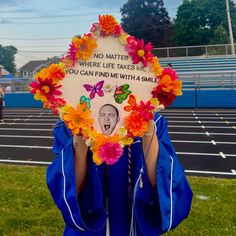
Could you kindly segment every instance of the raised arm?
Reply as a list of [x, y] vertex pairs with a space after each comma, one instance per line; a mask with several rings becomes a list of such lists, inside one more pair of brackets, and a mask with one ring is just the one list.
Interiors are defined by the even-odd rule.
[[156, 184], [156, 177], [157, 163], [159, 148], [158, 138], [157, 138], [154, 121], [153, 120], [149, 122], [148, 130], [144, 135], [142, 139], [142, 144], [145, 161], [146, 165], [148, 178], [152, 186], [155, 186]]
[[77, 195], [78, 195], [82, 192], [84, 184], [85, 184], [87, 173], [88, 164], [87, 161], [87, 156], [88, 148], [85, 142], [81, 136], [77, 135], [73, 136], [74, 157], [75, 170], [76, 186]]

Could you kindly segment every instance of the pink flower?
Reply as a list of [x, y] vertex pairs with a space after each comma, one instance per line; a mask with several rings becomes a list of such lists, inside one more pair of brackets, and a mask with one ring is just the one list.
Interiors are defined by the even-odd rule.
[[136, 41], [134, 37], [131, 36], [127, 38], [127, 41], [128, 45], [126, 46], [126, 50], [127, 50], [129, 55], [132, 57], [133, 63], [134, 64], [138, 64], [140, 61], [145, 67], [147, 66], [147, 62], [151, 60], [154, 56], [151, 52], [152, 49], [153, 51], [153, 48], [150, 42], [145, 45], [143, 39], [139, 40]]
[[122, 29], [120, 25], [115, 25], [114, 27], [114, 31], [113, 32], [114, 36], [118, 36], [116, 37], [120, 36]]
[[74, 65], [77, 61], [76, 55], [77, 51], [77, 49], [73, 43], [72, 42], [69, 46], [68, 54], [67, 57], [73, 64]]
[[100, 30], [100, 28], [99, 23], [93, 23], [93, 24], [90, 30], [91, 33], [94, 33]]
[[123, 153], [123, 150], [119, 143], [117, 143], [107, 142], [100, 147], [99, 154], [98, 154], [101, 159], [109, 165], [116, 163], [120, 157]]

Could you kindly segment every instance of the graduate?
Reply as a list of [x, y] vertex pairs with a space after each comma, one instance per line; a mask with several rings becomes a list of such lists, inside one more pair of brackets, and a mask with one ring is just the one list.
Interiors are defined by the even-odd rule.
[[34, 98], [43, 102], [45, 108], [51, 108], [55, 113], [59, 111], [61, 120], [56, 123], [54, 130], [54, 140], [53, 151], [57, 157], [47, 169], [47, 184], [55, 203], [60, 210], [65, 222], [64, 236], [158, 236], [176, 227], [189, 214], [192, 198], [192, 192], [187, 180], [183, 169], [177, 159], [175, 151], [168, 134], [167, 120], [156, 112], [165, 108], [175, 101], [176, 96], [182, 96], [182, 84], [175, 72], [170, 68], [162, 68], [156, 56], [151, 53], [152, 47], [150, 42], [146, 44], [143, 39], [140, 40], [126, 33], [112, 15], [100, 15], [97, 22], [92, 25], [89, 33], [82, 36], [76, 35], [72, 40], [69, 49], [59, 64], [52, 64], [35, 75], [35, 80], [30, 85], [30, 91], [34, 94]]
[[65, 125], [63, 121], [57, 122], [54, 131], [54, 139], [53, 152], [58, 156], [48, 168], [47, 173], [47, 183], [57, 207], [60, 209], [66, 225], [64, 232], [64, 236], [103, 236], [107, 235], [114, 236], [139, 236], [143, 235], [152, 236], [160, 235], [174, 228], [180, 224], [182, 220], [188, 216], [190, 209], [192, 198], [192, 192], [187, 180], [183, 169], [177, 159], [175, 151], [168, 134], [166, 118], [156, 113], [153, 121], [149, 122], [148, 130], [142, 138], [136, 138], [130, 146], [124, 148], [123, 156], [113, 165], [107, 165], [104, 163], [100, 165], [96, 165], [92, 160], [92, 154], [81, 137], [77, 135], [73, 136], [70, 131]]

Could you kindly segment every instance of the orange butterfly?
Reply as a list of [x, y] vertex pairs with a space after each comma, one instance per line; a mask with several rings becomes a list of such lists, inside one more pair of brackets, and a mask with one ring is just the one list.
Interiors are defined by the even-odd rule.
[[138, 106], [136, 101], [136, 97], [135, 99], [134, 95], [131, 94], [129, 97], [128, 102], [129, 105], [125, 106], [124, 109], [124, 110], [128, 112], [133, 111], [138, 111]]

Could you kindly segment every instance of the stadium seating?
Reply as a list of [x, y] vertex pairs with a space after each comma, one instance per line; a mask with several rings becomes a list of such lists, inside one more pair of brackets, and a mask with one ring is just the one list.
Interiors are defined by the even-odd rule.
[[168, 63], [172, 64], [173, 69], [180, 73], [185, 72], [193, 72], [222, 71], [236, 71], [236, 56], [232, 57], [228, 56], [224, 56], [220, 57], [216, 57], [196, 58], [192, 57], [172, 58], [159, 58], [161, 65], [165, 67]]

